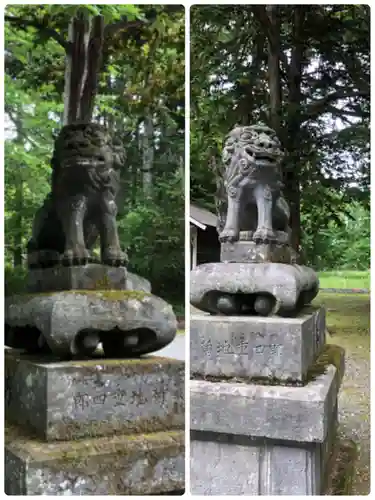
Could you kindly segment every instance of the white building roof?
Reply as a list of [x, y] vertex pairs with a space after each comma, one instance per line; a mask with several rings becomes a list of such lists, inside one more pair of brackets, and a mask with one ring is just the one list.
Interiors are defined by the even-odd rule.
[[216, 227], [217, 221], [217, 216], [211, 212], [194, 204], [190, 204], [190, 218], [189, 216], [190, 223], [198, 227], [203, 230], [205, 230], [207, 226]]

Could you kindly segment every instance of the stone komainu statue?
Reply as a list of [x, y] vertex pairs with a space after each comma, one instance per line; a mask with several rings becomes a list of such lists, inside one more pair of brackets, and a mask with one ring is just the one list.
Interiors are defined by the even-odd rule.
[[52, 190], [35, 216], [31, 238], [28, 244], [28, 259], [29, 267], [50, 267], [61, 262], [70, 265], [78, 265], [85, 264], [91, 260], [90, 250], [100, 235], [101, 253], [101, 262], [108, 265], [117, 266], [126, 265], [126, 254], [121, 251], [116, 224], [117, 207], [115, 199], [120, 187], [120, 168], [125, 159], [124, 149], [120, 143], [116, 143], [106, 129], [97, 124], [84, 124], [80, 123], [63, 127], [56, 141], [52, 162]]
[[219, 220], [225, 220], [225, 225], [221, 229], [219, 236], [220, 240], [232, 242], [244, 239], [267, 243], [276, 242], [284, 244], [289, 242], [290, 234], [289, 222], [290, 214], [288, 205], [282, 194], [281, 170], [280, 165], [283, 155], [280, 143], [274, 131], [266, 126], [262, 125], [235, 127], [226, 138], [222, 154], [223, 167], [222, 190], [226, 195], [226, 200], [222, 200], [221, 207], [226, 213], [219, 213]]

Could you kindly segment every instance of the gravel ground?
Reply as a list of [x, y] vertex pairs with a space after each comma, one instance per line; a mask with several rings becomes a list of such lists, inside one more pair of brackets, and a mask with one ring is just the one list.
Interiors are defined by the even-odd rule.
[[353, 440], [358, 447], [358, 457], [355, 467], [355, 476], [353, 480], [353, 488], [352, 495], [370, 495], [370, 330], [370, 297], [363, 295], [320, 294], [317, 302], [324, 303], [327, 311], [327, 325], [330, 333], [328, 342], [342, 346], [345, 350], [345, 374], [339, 395], [339, 435], [344, 438]]
[[346, 356], [345, 360], [346, 366], [345, 376], [343, 382], [339, 395], [339, 435], [344, 438], [353, 440], [357, 445], [359, 454], [356, 466], [356, 472], [353, 482], [353, 488], [352, 495], [368, 495], [370, 492], [370, 377], [369, 338], [363, 339], [354, 347], [352, 338], [339, 337], [340, 339], [333, 337], [334, 343], [339, 344], [346, 350]]

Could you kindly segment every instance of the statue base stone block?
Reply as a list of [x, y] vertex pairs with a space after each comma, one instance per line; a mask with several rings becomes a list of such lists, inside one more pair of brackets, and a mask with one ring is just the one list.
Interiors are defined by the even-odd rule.
[[95, 359], [64, 362], [44, 356], [33, 356], [7, 348], [5, 356], [5, 417], [7, 421], [5, 439], [5, 492], [9, 495], [138, 495], [165, 494], [184, 489], [184, 426], [185, 420], [184, 397], [184, 363], [177, 360], [152, 356], [139, 359]]
[[46, 444], [21, 433], [18, 428], [8, 427], [5, 434], [5, 494], [10, 495], [138, 495], [163, 494], [184, 489], [184, 470], [185, 466], [184, 449], [184, 431], [159, 432], [148, 434], [114, 435], [110, 437], [94, 438]]
[[326, 475], [327, 465], [333, 450], [337, 424], [337, 397], [344, 371], [344, 351], [336, 346], [327, 346], [310, 368], [304, 387], [275, 381], [268, 384], [239, 382], [238, 378], [216, 377], [216, 381], [211, 380], [192, 380], [190, 392], [191, 430], [191, 494], [211, 495], [215, 494], [246, 495], [319, 495], [323, 493], [327, 479]]
[[220, 260], [222, 262], [237, 262], [260, 263], [267, 263], [271, 262], [275, 263], [292, 264], [296, 263], [296, 254], [288, 244], [272, 243], [257, 243], [253, 241], [243, 240], [233, 242], [222, 242]]
[[329, 434], [323, 443], [305, 443], [282, 441], [277, 441], [265, 438], [253, 439], [246, 436], [240, 436], [192, 431], [190, 451], [191, 457], [191, 490], [193, 495], [249, 495], [253, 496], [276, 495], [320, 495], [324, 488], [327, 478], [326, 470], [335, 438], [337, 425], [332, 423]]
[[125, 267], [113, 267], [94, 263], [78, 266], [64, 266], [62, 265], [46, 268], [29, 269], [27, 286], [30, 293], [34, 293], [53, 292], [71, 290], [139, 290], [150, 293], [151, 291], [151, 285], [149, 281], [133, 273], [128, 272]]
[[304, 381], [310, 367], [321, 352], [325, 343], [325, 312], [324, 308], [305, 307], [296, 317], [291, 318], [251, 316], [214, 316], [192, 315], [190, 322], [190, 371], [194, 376], [239, 377], [247, 379], [268, 378], [282, 380]]
[[5, 355], [5, 412], [6, 420], [29, 430], [39, 438], [47, 441], [60, 440], [70, 440], [88, 437], [110, 436], [116, 433], [129, 434], [140, 432], [153, 432], [184, 428], [184, 363], [177, 360], [152, 356], [139, 359], [122, 360], [97, 358], [81, 361], [58, 362], [44, 357], [24, 354], [7, 348]]

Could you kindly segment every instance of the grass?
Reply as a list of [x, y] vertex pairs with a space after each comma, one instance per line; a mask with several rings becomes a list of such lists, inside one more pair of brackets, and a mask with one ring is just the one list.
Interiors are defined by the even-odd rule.
[[325, 271], [319, 273], [320, 287], [323, 288], [352, 289], [370, 289], [370, 271], [349, 271], [343, 270], [341, 271]]
[[326, 293], [320, 292], [314, 302], [314, 304], [324, 304], [327, 312], [327, 326], [332, 335], [337, 335], [343, 337], [350, 335], [353, 339], [357, 336], [370, 335], [370, 298], [368, 294], [346, 294]]

